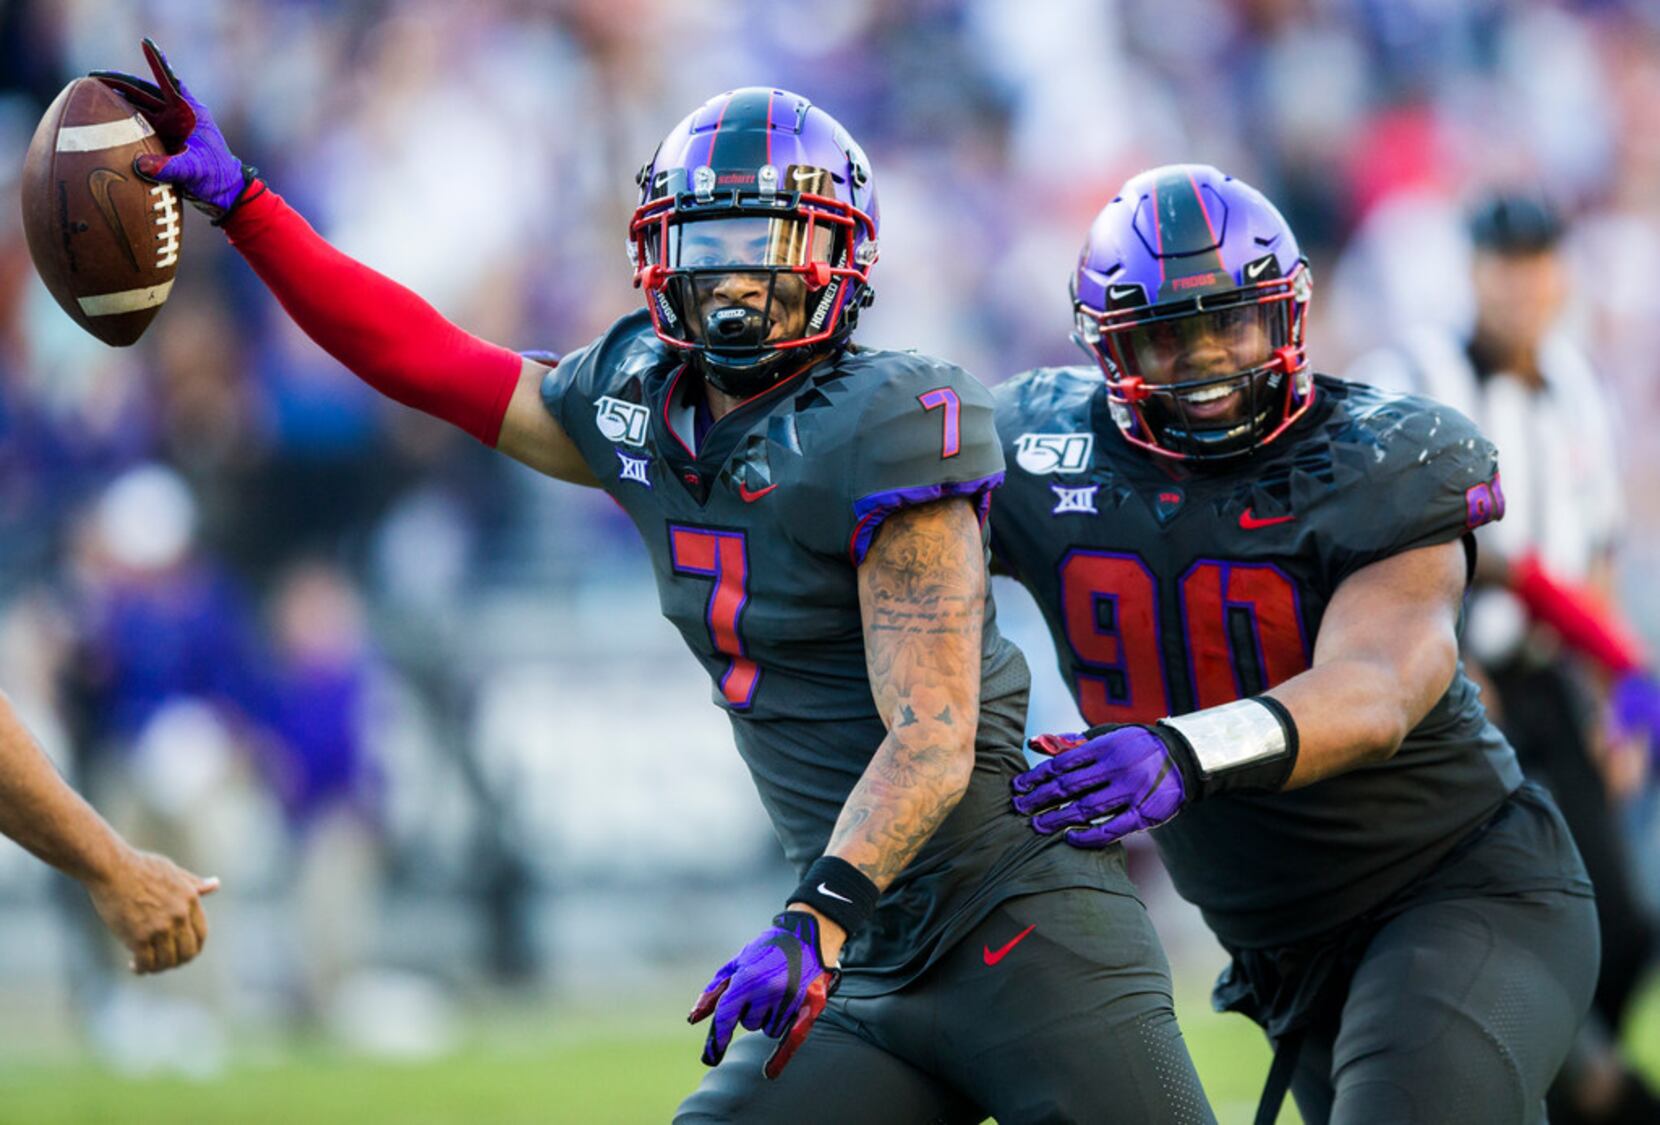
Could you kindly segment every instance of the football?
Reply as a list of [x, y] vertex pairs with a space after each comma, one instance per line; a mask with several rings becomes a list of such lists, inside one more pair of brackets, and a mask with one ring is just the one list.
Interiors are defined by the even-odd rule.
[[179, 259], [181, 220], [178, 195], [172, 186], [148, 184], [133, 171], [133, 158], [142, 153], [164, 151], [151, 126], [126, 101], [93, 78], [72, 81], [51, 104], [35, 132], [25, 160], [21, 190], [25, 234], [34, 265], [52, 296], [77, 323], [106, 344], [125, 347], [138, 340], [169, 295]]

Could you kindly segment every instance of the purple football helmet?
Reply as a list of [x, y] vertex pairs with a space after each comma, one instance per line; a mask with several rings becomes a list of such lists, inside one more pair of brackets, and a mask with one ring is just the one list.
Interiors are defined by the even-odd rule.
[[1160, 166], [1131, 178], [1094, 220], [1071, 285], [1078, 341], [1104, 369], [1112, 417], [1128, 441], [1158, 454], [1175, 458], [1214, 459], [1245, 454], [1278, 437], [1311, 407], [1315, 391], [1303, 341], [1312, 279], [1294, 236], [1278, 210], [1260, 192], [1206, 164]]
[[638, 178], [642, 196], [630, 226], [629, 251], [657, 334], [667, 345], [696, 355], [709, 381], [726, 393], [748, 397], [801, 368], [801, 362], [844, 343], [856, 324], [858, 309], [870, 302], [869, 272], [877, 256], [878, 210], [870, 166], [861, 148], [833, 117], [796, 94], [753, 86], [717, 95], [670, 131]]

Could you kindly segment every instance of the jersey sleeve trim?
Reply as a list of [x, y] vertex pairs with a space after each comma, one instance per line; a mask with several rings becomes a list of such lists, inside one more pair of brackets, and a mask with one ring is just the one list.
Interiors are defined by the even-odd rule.
[[992, 492], [1003, 482], [1004, 473], [1000, 471], [980, 478], [959, 482], [944, 482], [921, 486], [888, 490], [871, 494], [854, 503], [855, 526], [849, 542], [849, 556], [855, 567], [861, 565], [882, 522], [892, 514], [903, 509], [945, 499], [962, 497], [973, 499], [980, 524], [984, 527], [989, 511]]

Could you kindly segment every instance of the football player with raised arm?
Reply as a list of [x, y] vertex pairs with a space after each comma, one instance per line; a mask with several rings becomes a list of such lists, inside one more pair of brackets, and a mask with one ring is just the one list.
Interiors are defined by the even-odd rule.
[[0, 832], [51, 866], [82, 883], [105, 926], [131, 955], [129, 966], [136, 973], [156, 973], [194, 960], [207, 940], [207, 923], [200, 899], [218, 889], [218, 879], [197, 877], [160, 855], [133, 849], [62, 779], [22, 723], [8, 698], [0, 693]]
[[1036, 740], [1053, 757], [1014, 780], [1015, 805], [1039, 835], [1094, 849], [1150, 828], [1174, 881], [1233, 955], [1215, 999], [1261, 1023], [1278, 1048], [1258, 1120], [1272, 1121], [1288, 1080], [1306, 1123], [1534, 1122], [1593, 993], [1598, 932], [1586, 871], [1551, 798], [1523, 777], [1458, 662], [1457, 637], [1478, 527], [1503, 515], [1496, 451], [1464, 417], [1444, 406], [1313, 374], [1303, 346], [1311, 279], [1291, 229], [1261, 193], [1207, 165], [1175, 165], [1134, 176], [1095, 219], [1075, 271], [1077, 337], [1100, 366], [1032, 370], [999, 388], [997, 422], [1011, 465], [993, 520], [993, 553], [1037, 598], [1088, 731]]
[[[1136, 1123], [1212, 1120], [1171, 1009], [1168, 968], [1116, 850], [1082, 851], [1034, 834], [1007, 812], [1007, 784], [1018, 772], [1028, 674], [1022, 657], [996, 630], [986, 589], [985, 509], [1004, 468], [988, 392], [958, 368], [929, 357], [856, 348], [849, 341], [877, 253], [878, 216], [871, 168], [855, 141], [824, 111], [781, 89], [747, 88], [713, 98], [676, 125], [641, 172], [629, 242], [646, 305], [551, 368], [465, 334], [408, 291], [336, 252], [232, 154], [204, 108], [181, 89], [152, 45], [145, 44], [157, 82], [100, 74], [150, 120], [171, 155], [140, 158], [136, 168], [205, 207], [303, 330], [368, 383], [551, 476], [607, 490], [638, 526], [651, 557], [662, 607], [706, 670], [800, 883], [780, 914], [715, 975], [691, 1015], [712, 1020], [702, 1059], [714, 1069], [681, 1108], [677, 1121], [860, 1122], [1099, 1120], [1107, 1108]], [[674, 926], [644, 909], [638, 924]]]

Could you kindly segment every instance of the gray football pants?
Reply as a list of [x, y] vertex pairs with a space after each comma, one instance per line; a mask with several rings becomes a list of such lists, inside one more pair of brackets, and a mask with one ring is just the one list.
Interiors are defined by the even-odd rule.
[[1544, 1121], [1544, 1093], [1566, 1057], [1590, 1001], [1598, 966], [1598, 930], [1591, 898], [1560, 890], [1432, 901], [1403, 911], [1381, 927], [1365, 951], [1337, 1017], [1315, 1025], [1305, 1037], [1292, 1080], [1292, 1093], [1307, 1125], [1415, 1125], [1444, 1122], [1525, 1125]]

